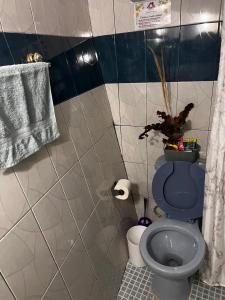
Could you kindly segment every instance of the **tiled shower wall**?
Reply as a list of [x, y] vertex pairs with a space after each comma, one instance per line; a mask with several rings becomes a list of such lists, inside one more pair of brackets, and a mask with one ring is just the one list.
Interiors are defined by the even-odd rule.
[[25, 55], [30, 51], [40, 51], [46, 59], [51, 61], [52, 66], [50, 70], [52, 88], [58, 125], [62, 136], [13, 168], [0, 171], [0, 300], [15, 300], [41, 299], [45, 300], [115, 299], [127, 259], [127, 252], [125, 236], [128, 227], [136, 222], [136, 215], [131, 199], [122, 202], [114, 200], [111, 195], [112, 184], [120, 178], [127, 177], [116, 135], [105, 88], [102, 84], [101, 74], [92, 45], [91, 30], [87, 1], [79, 0], [53, 1], [0, 0], [0, 18], [2, 29], [0, 36], [0, 65], [24, 62]]
[[100, 61], [104, 80], [113, 115], [114, 122], [128, 176], [133, 183], [133, 191], [137, 213], [139, 217], [143, 214], [143, 196], [150, 199], [149, 215], [155, 219], [152, 209], [154, 202], [151, 190], [151, 183], [158, 163], [163, 154], [162, 136], [157, 133], [151, 132], [148, 139], [139, 141], [138, 137], [143, 131], [144, 126], [158, 121], [156, 114], [156, 110], [163, 110], [163, 97], [160, 82], [149, 50], [152, 46], [158, 55], [162, 46], [164, 49], [166, 72], [171, 98], [171, 110], [174, 115], [180, 112], [186, 104], [193, 102], [195, 106], [188, 119], [185, 135], [189, 137], [193, 136], [198, 138], [201, 149], [201, 157], [205, 159], [210, 131], [213, 106], [213, 101], [216, 91], [216, 82], [218, 70], [220, 45], [220, 21], [222, 20], [221, 11], [222, 0], [172, 0], [172, 23], [166, 28], [154, 28], [144, 31], [135, 31], [134, 22], [134, 4], [128, 0], [112, 0], [108, 1], [100, 0], [89, 0], [89, 5], [91, 20], [96, 47]]

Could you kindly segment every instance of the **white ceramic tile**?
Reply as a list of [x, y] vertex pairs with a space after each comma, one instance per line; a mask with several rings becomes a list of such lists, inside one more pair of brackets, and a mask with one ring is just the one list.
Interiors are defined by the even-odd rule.
[[40, 231], [34, 218], [31, 212], [30, 212], [9, 232], [1, 242], [0, 253], [0, 268], [3, 275], [6, 279], [16, 297], [17, 300], [31, 299], [32, 298], [40, 299], [57, 271], [56, 266]]
[[199, 82], [178, 82], [178, 94], [177, 109], [177, 113], [183, 110], [186, 105], [192, 102], [195, 106], [189, 115], [187, 119], [187, 124], [184, 126], [188, 129], [193, 129], [208, 130], [209, 126], [210, 112], [212, 96], [213, 88], [213, 81], [201, 81]]
[[97, 207], [97, 213], [101, 222], [102, 227], [102, 231], [104, 235], [107, 248], [110, 246], [111, 242], [115, 237], [116, 236], [118, 231], [118, 227], [117, 226], [120, 221], [120, 216], [118, 211], [114, 206], [112, 199], [112, 198], [107, 201], [100, 201]]
[[91, 297], [91, 299], [105, 300], [108, 299], [103, 296], [103, 293], [99, 280], [96, 280], [94, 283], [91, 294], [92, 299]]
[[60, 14], [60, 36], [75, 37], [89, 37], [92, 35], [90, 18], [89, 13], [88, 4], [88, 0], [62, 0], [58, 3], [60, 4], [59, 8]]
[[8, 300], [15, 300], [15, 299], [11, 292], [6, 283], [3, 279], [1, 275], [0, 277], [0, 293], [1, 299]]
[[83, 109], [86, 120], [94, 143], [96, 143], [104, 134], [108, 127], [112, 126], [113, 124], [112, 116], [109, 105], [107, 95], [105, 88], [102, 86], [97, 88], [80, 95], [80, 100], [79, 101]]
[[39, 223], [43, 233], [55, 258], [55, 259], [59, 266], [62, 264], [68, 253], [70, 249], [78, 237], [78, 231], [76, 227], [75, 223], [70, 211], [67, 201], [61, 187], [60, 183], [57, 183], [36, 205], [33, 210], [36, 217]]
[[12, 169], [10, 169], [5, 171], [1, 170], [0, 173], [0, 237], [6, 233], [24, 214], [28, 211], [29, 207], [25, 197], [22, 191], [14, 173]]
[[61, 269], [63, 277], [65, 280], [73, 299], [81, 300], [84, 299], [93, 299], [92, 296], [93, 287], [95, 283], [96, 279], [91, 266], [91, 262], [86, 252], [83, 244], [80, 239], [78, 239], [66, 260]]
[[[149, 199], [148, 204], [148, 217], [153, 221], [154, 221], [158, 220], [160, 216], [164, 218], [165, 214], [160, 208], [158, 208], [153, 196], [152, 191], [152, 182], [156, 171], [156, 167], [154, 165], [150, 164], [148, 166], [148, 194], [149, 192], [148, 199]], [[139, 208], [139, 213], [140, 211], [142, 215], [143, 213], [143, 201], [141, 206], [140, 203], [138, 203], [138, 199], [136, 199], [137, 201], [135, 202], [140, 205], [136, 205], [136, 210], [138, 206]], [[142, 211], [141, 209], [142, 206]]]
[[129, 228], [136, 225], [138, 220], [137, 218], [137, 214], [136, 212], [134, 203], [133, 198], [131, 195], [126, 201], [119, 201], [116, 199], [115, 198], [114, 203], [120, 214], [121, 218], [121, 220], [119, 224], [118, 223], [119, 230], [122, 234], [126, 235], [127, 232]]
[[133, 193], [132, 195], [133, 197], [135, 208], [137, 214], [138, 220], [142, 217], [143, 217], [144, 206], [143, 197], [139, 194], [135, 194]]
[[44, 146], [40, 151], [34, 154], [26, 159], [20, 163], [14, 168], [17, 175], [27, 197], [31, 205], [35, 204], [57, 181], [57, 177], [49, 156], [47, 151]]
[[59, 17], [60, 13], [59, 6], [59, 0], [55, 0], [53, 6], [51, 0], [40, 0], [38, 1], [34, 0], [30, 0], [33, 14], [37, 32], [38, 34], [55, 35], [55, 36], [60, 35]]
[[58, 272], [57, 274], [51, 283], [42, 300], [71, 300], [70, 296], [65, 285], [61, 276]]
[[35, 26], [34, 26], [32, 14], [29, 1], [25, 0], [0, 0], [0, 18], [5, 32], [24, 33], [35, 33]]
[[223, 15], [224, 11], [223, 9], [224, 5], [224, 0], [222, 0], [221, 4], [220, 17], [220, 21], [223, 21], [224, 17]]
[[208, 0], [184, 0], [183, 2], [182, 0], [181, 19], [181, 23], [182, 25], [187, 24], [199, 23], [215, 21], [219, 21], [220, 10], [221, 0], [216, 0], [212, 1]]
[[107, 254], [107, 247], [105, 241], [104, 233], [103, 228], [100, 223], [95, 212], [91, 215], [91, 216], [82, 233], [82, 237], [84, 241], [84, 243], [92, 261], [96, 273], [101, 283], [102, 287], [104, 287], [110, 282], [111, 274], [112, 271], [110, 267], [110, 263], [109, 258]]
[[62, 179], [62, 184], [64, 189], [71, 208], [74, 216], [77, 222], [79, 228], [81, 231], [84, 225], [91, 213], [93, 209], [94, 208], [92, 199], [89, 192], [88, 187], [85, 180], [81, 169], [79, 163], [77, 163]]
[[113, 34], [115, 32], [114, 23], [114, 15], [113, 0], [107, 0], [109, 1], [101, 0], [89, 0], [89, 9], [92, 27], [93, 35], [96, 36], [100, 36], [109, 34]]
[[134, 14], [134, 3], [130, 2], [132, 1], [122, 0], [114, 0], [115, 21], [116, 31], [116, 33], [128, 32], [135, 31]]
[[119, 96], [118, 84], [105, 84], [106, 89], [108, 98], [110, 105], [113, 118], [114, 124], [119, 125], [120, 125], [120, 120], [119, 103]]
[[91, 90], [91, 92], [93, 96], [96, 100], [97, 105], [103, 116], [104, 125], [107, 127], [109, 127], [113, 126], [113, 119], [109, 101], [108, 98], [107, 91], [104, 84], [100, 86], [95, 88]]
[[154, 199], [152, 192], [152, 183], [154, 176], [156, 172], [156, 168], [155, 164], [149, 163], [148, 166], [148, 184], [149, 182], [148, 187], [148, 196], [150, 200], [150, 201]]
[[145, 140], [147, 140], [147, 144], [148, 160], [148, 164], [150, 164], [154, 166], [154, 169], [157, 164], [157, 160], [160, 159], [161, 156], [164, 155], [164, 147], [163, 138], [167, 138], [164, 135], [156, 131], [152, 131], [149, 133], [149, 137]]
[[121, 126], [122, 138], [123, 158], [126, 162], [144, 163], [147, 161], [146, 144], [146, 139], [142, 139], [142, 140], [139, 139], [139, 135], [143, 132], [143, 127], [141, 127]]
[[[115, 0], [114, 3], [115, 10], [115, 14], [116, 32], [119, 33], [126, 32], [135, 31], [135, 27], [134, 8], [134, 3], [130, 1], [124, 0]], [[180, 8], [181, 0], [175, 0], [171, 1], [171, 24], [166, 25], [165, 27], [174, 26], [179, 26], [180, 24]], [[153, 26], [149, 28], [155, 28], [158, 26]]]
[[116, 130], [112, 127], [113, 128], [108, 129], [106, 133], [104, 135], [98, 142], [95, 146], [98, 158], [101, 163], [107, 163], [109, 164], [120, 163], [122, 162], [122, 158], [117, 138], [115, 131]]
[[[156, 82], [158, 83], [147, 83], [147, 124], [156, 123], [160, 121], [160, 120], [157, 115], [157, 111], [166, 111], [165, 104], [164, 106], [164, 101], [161, 83]], [[177, 95], [177, 82], [169, 82], [168, 85], [170, 104], [170, 108], [173, 116], [176, 115]]]
[[70, 135], [76, 148], [77, 152], [79, 158], [83, 155], [89, 150], [92, 145], [91, 139], [84, 115], [79, 102], [79, 97], [75, 97], [75, 98], [69, 100], [61, 104], [62, 111], [65, 119], [67, 123]]
[[124, 274], [124, 270], [126, 266], [126, 264], [128, 260], [128, 255], [127, 244], [126, 235], [124, 235], [120, 233], [118, 233], [114, 240], [112, 242], [109, 248], [109, 253], [112, 271], [112, 275], [111, 282], [110, 286], [106, 286], [106, 299], [117, 299], [118, 287], [120, 287], [122, 280], [122, 274]]
[[148, 159], [148, 188], [149, 198], [151, 199], [153, 198], [152, 193], [152, 181], [156, 171], [158, 165], [161, 158], [164, 157], [164, 145], [161, 139], [166, 138], [166, 137], [160, 133], [155, 131], [151, 131], [148, 138], [147, 139]]
[[120, 178], [124, 178], [126, 175], [124, 167], [122, 163], [122, 157], [120, 149], [114, 128], [110, 128], [106, 133], [99, 141], [95, 146], [97, 156], [103, 170], [104, 180], [104, 185], [108, 191], [110, 193], [111, 193], [111, 189], [115, 181], [119, 179]]
[[80, 162], [82, 167], [92, 195], [92, 197], [96, 205], [99, 201], [100, 200], [104, 200], [107, 196], [107, 189], [104, 183], [104, 179], [102, 170], [94, 149], [92, 148], [82, 158]]
[[124, 272], [124, 269], [126, 265], [128, 258], [128, 252], [126, 235], [124, 235], [120, 232], [117, 232], [117, 234], [111, 243], [110, 247], [109, 248], [109, 255], [112, 266], [112, 268], [117, 269], [118, 272], [117, 273], [118, 278], [116, 279], [119, 281], [121, 281], [121, 276]]
[[209, 127], [210, 131], [212, 128], [212, 124], [214, 112], [215, 106], [216, 97], [217, 95], [216, 96], [217, 90], [217, 81], [214, 81], [213, 89], [213, 93], [211, 106], [210, 115]]
[[184, 137], [196, 137], [198, 139], [198, 143], [200, 146], [201, 147], [200, 152], [200, 157], [205, 158], [206, 156], [208, 144], [209, 131], [191, 130], [189, 130], [184, 133]]
[[141, 195], [142, 197], [146, 197], [148, 196], [147, 181], [147, 164], [139, 164], [126, 162], [125, 165], [127, 173], [128, 178], [131, 182], [132, 186], [131, 188], [133, 193]]
[[146, 83], [131, 83], [133, 84], [127, 83], [120, 83], [119, 86], [120, 111], [121, 119], [121, 125], [144, 126], [146, 125]]
[[66, 123], [64, 119], [61, 111], [61, 107], [58, 105], [59, 106], [55, 106], [55, 110], [57, 122], [60, 134], [59, 138], [53, 142], [47, 145], [50, 155], [59, 177], [61, 177], [74, 165], [77, 160], [77, 155], [75, 149], [73, 145], [72, 140], [67, 127]]
[[115, 126], [115, 129], [117, 137], [117, 138], [120, 148], [122, 154], [122, 139], [121, 130], [121, 126]]

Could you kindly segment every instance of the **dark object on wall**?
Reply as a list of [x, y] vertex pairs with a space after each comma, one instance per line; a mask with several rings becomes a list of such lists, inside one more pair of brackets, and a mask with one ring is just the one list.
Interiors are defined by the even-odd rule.
[[194, 105], [193, 103], [189, 103], [184, 109], [184, 110], [180, 112], [178, 116], [172, 117], [171, 115], [167, 114], [164, 112], [157, 111], [157, 115], [163, 120], [165, 120], [161, 123], [158, 123], [152, 124], [145, 126], [145, 130], [139, 137], [139, 139], [143, 139], [149, 135], [147, 133], [153, 130], [159, 131], [167, 137], [168, 139], [163, 138], [163, 140], [162, 140], [164, 144], [176, 144], [178, 140], [183, 134], [182, 135], [182, 130], [190, 111], [193, 109]]

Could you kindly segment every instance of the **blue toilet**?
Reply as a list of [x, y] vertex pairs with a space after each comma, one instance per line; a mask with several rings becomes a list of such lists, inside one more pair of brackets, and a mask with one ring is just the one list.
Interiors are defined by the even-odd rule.
[[158, 206], [166, 213], [167, 217], [155, 222], [146, 229], [142, 236], [140, 244], [140, 249], [143, 259], [150, 268], [153, 274], [152, 290], [160, 300], [187, 300], [190, 292], [189, 277], [193, 275], [200, 267], [204, 259], [206, 247], [205, 243], [199, 228], [198, 219], [202, 216], [204, 196], [204, 181], [205, 175], [203, 170], [196, 165], [188, 162], [178, 161], [173, 162], [168, 162], [158, 169], [154, 177], [152, 184], [152, 189], [154, 198]]

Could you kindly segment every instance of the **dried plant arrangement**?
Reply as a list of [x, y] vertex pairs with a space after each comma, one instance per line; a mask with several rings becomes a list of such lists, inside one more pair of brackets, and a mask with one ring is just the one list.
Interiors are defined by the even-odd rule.
[[148, 132], [152, 130], [158, 131], [165, 135], [168, 138], [163, 138], [163, 144], [177, 144], [179, 140], [183, 135], [182, 131], [185, 124], [190, 111], [193, 109], [194, 105], [193, 103], [189, 103], [184, 109], [184, 110], [180, 112], [178, 116], [172, 116], [171, 109], [168, 85], [166, 78], [165, 70], [164, 61], [163, 49], [161, 47], [161, 56], [159, 60], [154, 50], [151, 47], [150, 49], [161, 83], [162, 87], [165, 111], [157, 111], [158, 117], [162, 119], [164, 122], [151, 124], [146, 126], [144, 132], [140, 134], [139, 139], [143, 139], [148, 136]]

